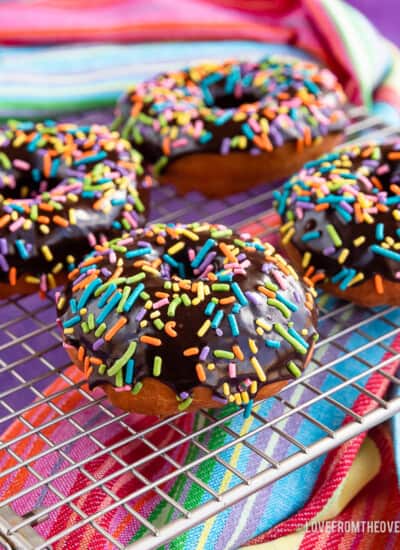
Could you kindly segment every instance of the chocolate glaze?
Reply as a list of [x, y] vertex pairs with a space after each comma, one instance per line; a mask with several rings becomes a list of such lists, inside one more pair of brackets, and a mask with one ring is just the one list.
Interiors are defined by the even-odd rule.
[[[50, 274], [62, 264], [63, 268], [73, 269], [75, 260], [79, 261], [90, 250], [97, 238], [111, 238], [120, 234], [122, 221], [127, 203], [131, 204], [131, 221], [139, 226], [144, 224], [148, 208], [148, 181], [143, 176], [140, 156], [124, 141], [103, 126], [79, 127], [72, 124], [47, 124], [20, 123], [7, 125], [0, 132], [0, 221], [6, 221], [9, 215], [17, 217], [0, 226], [0, 281], [8, 282], [10, 268], [16, 268], [17, 277], [24, 274], [36, 277]], [[44, 161], [45, 155], [51, 155], [51, 167], [49, 173]], [[43, 255], [42, 246], [49, 247], [52, 259]], [[138, 198], [142, 202], [143, 208], [138, 209], [135, 202]], [[93, 160], [82, 162], [84, 155], [89, 155]], [[17, 226], [21, 217], [26, 221], [23, 225]], [[67, 256], [74, 256], [74, 262], [67, 261]], [[22, 243], [22, 249], [16, 246]]]
[[[114, 125], [144, 156], [146, 162], [155, 163], [155, 171], [160, 171], [170, 162], [185, 155], [197, 153], [219, 153], [224, 154], [245, 151], [255, 154], [281, 146], [286, 142], [304, 140], [306, 145], [316, 138], [332, 133], [341, 133], [348, 122], [342, 109], [346, 101], [341, 87], [331, 72], [312, 63], [275, 56], [256, 63], [227, 62], [220, 64], [203, 65], [172, 73], [164, 73], [136, 86], [121, 98], [117, 106]], [[268, 137], [269, 144], [261, 142], [260, 138]], [[165, 144], [167, 138], [170, 143], [167, 149]], [[305, 139], [306, 131], [311, 135]]]
[[[376, 247], [380, 248], [392, 239], [389, 249], [396, 253], [400, 252], [399, 247], [395, 244], [400, 242], [400, 200], [396, 201], [399, 196], [400, 174], [400, 143], [392, 143], [378, 145], [352, 146], [335, 153], [329, 154], [316, 161], [306, 164], [305, 169], [285, 184], [282, 191], [276, 194], [276, 206], [284, 224], [289, 221], [289, 225], [283, 229], [283, 241], [288, 235], [287, 241], [297, 248], [301, 254], [311, 253], [310, 265], [332, 282], [343, 286], [341, 290], [348, 288], [340, 274], [347, 270], [354, 270], [354, 276], [361, 272], [364, 277], [352, 284], [359, 284], [377, 274], [391, 281], [399, 281], [400, 269], [400, 262], [389, 257], [376, 253]], [[342, 169], [348, 185], [355, 193], [354, 200], [345, 205], [348, 215], [340, 207], [340, 199], [345, 197], [340, 189], [330, 191], [328, 199], [332, 201], [326, 210], [316, 211], [315, 206], [326, 201], [326, 193], [322, 188], [341, 175], [334, 172]], [[334, 227], [341, 241], [340, 246], [335, 246], [327, 229], [330, 225]], [[356, 204], [361, 204], [361, 212], [368, 212], [368, 219], [358, 220], [354, 212]], [[344, 248], [349, 250], [347, 258], [344, 262], [338, 261]], [[317, 231], [318, 237], [309, 240], [303, 236]], [[384, 231], [380, 237], [378, 225]], [[304, 192], [308, 203], [304, 204]], [[362, 200], [367, 201], [364, 209]], [[378, 206], [386, 211], [376, 210]], [[347, 201], [351, 195], [347, 193]], [[396, 158], [390, 158], [393, 153]]]
[[[316, 338], [316, 310], [312, 296], [291, 268], [278, 256], [270, 245], [261, 245], [259, 241], [250, 241], [236, 253], [245, 267], [240, 274], [227, 269], [229, 281], [222, 278], [230, 289], [222, 291], [213, 290], [209, 276], [191, 268], [190, 249], [194, 249], [196, 257], [210, 238], [216, 243], [208, 253], [212, 273], [221, 273], [226, 258], [219, 245], [234, 249], [237, 245], [237, 235], [217, 237], [218, 231], [225, 231], [224, 226], [170, 226], [159, 225], [131, 232], [132, 242], [124, 244], [128, 250], [123, 253], [117, 251], [114, 260], [124, 267], [119, 277], [130, 277], [142, 272], [142, 266], [134, 265], [132, 259], [127, 259], [125, 254], [149, 246], [153, 251], [137, 258], [147, 265], [158, 265], [159, 274], [146, 273], [146, 277], [141, 281], [148, 296], [138, 298], [129, 312], [118, 312], [116, 305], [106, 318], [107, 330], [123, 316], [128, 322], [111, 340], [100, 343], [93, 330], [84, 332], [85, 316], [73, 326], [73, 334], [64, 334], [65, 344], [85, 348], [87, 356], [99, 358], [108, 368], [102, 375], [95, 365], [89, 377], [90, 388], [106, 383], [124, 387], [127, 367], [123, 366], [123, 376], [118, 383], [115, 376], [106, 372], [125, 353], [130, 342], [138, 342], [134, 355], [135, 367], [134, 379], [129, 382], [127, 392], [145, 377], [154, 377], [153, 366], [156, 355], [162, 358], [161, 373], [157, 378], [175, 390], [180, 399], [185, 399], [194, 387], [202, 385], [212, 388], [216, 398], [226, 398], [223, 389], [224, 383], [228, 383], [230, 396], [240, 391], [242, 382], [257, 380], [259, 389], [266, 383], [289, 379], [293, 376], [287, 366], [292, 360], [297, 370], [296, 377], [304, 367], [306, 352], [300, 353], [291, 343], [276, 332], [273, 323], [280, 323], [287, 331], [290, 326], [300, 332], [304, 329], [303, 337], [308, 351]], [[167, 314], [174, 292], [165, 289], [165, 283], [180, 283], [179, 272], [184, 278], [189, 289], [180, 289], [176, 294], [180, 296], [184, 293], [192, 299], [199, 295], [191, 290], [192, 283], [202, 282], [211, 292], [197, 303], [180, 304], [173, 315]], [[267, 304], [267, 297], [258, 290], [266, 281], [278, 287], [281, 301], [288, 300], [295, 310], [288, 320], [277, 307]], [[71, 298], [79, 302], [84, 292], [83, 288], [72, 293], [71, 287], [76, 283], [76, 277], [58, 303], [61, 326], [65, 327], [75, 315], [71, 309]], [[206, 312], [212, 299], [222, 299], [235, 295], [231, 283], [237, 283], [248, 304], [241, 306], [237, 300], [228, 304], [217, 304], [211, 315]], [[163, 328], [155, 327], [149, 315], [157, 310], [163, 323], [174, 322], [177, 336], [172, 338]], [[231, 350], [235, 345], [240, 347], [244, 356], [243, 360], [214, 357], [214, 350]], [[197, 332], [209, 318], [212, 323], [218, 310], [223, 311], [224, 315], [217, 328], [210, 327], [203, 336]], [[154, 305], [161, 299], [157, 292], [170, 293], [169, 303], [159, 308], [144, 310], [143, 305], [150, 300]], [[87, 303], [88, 314], [93, 312], [95, 319], [105, 306], [99, 307], [100, 296], [95, 298], [92, 294]], [[183, 243], [183, 248], [172, 257], [180, 267], [173, 267], [164, 259], [169, 249], [177, 243]], [[97, 265], [113, 273], [117, 264], [108, 261], [109, 249], [104, 248], [98, 251], [108, 258]], [[266, 375], [266, 381], [261, 381], [250, 361], [255, 356]], [[161, 346], [150, 345], [139, 340], [144, 334], [160, 340]], [[238, 327], [238, 335], [234, 336], [227, 316], [236, 310], [234, 317]], [[195, 232], [200, 239], [194, 242], [190, 237], [182, 233], [182, 228]], [[205, 380], [201, 382], [195, 368], [200, 363], [204, 369]], [[260, 331], [257, 319], [272, 327], [267, 331]], [[267, 347], [266, 340], [279, 341], [280, 348]], [[101, 270], [97, 275], [103, 284], [109, 278]], [[183, 352], [189, 348], [197, 348], [197, 352], [188, 356]], [[229, 363], [235, 364], [236, 376], [230, 375]], [[117, 285], [120, 291], [127, 287], [124, 279]], [[202, 353], [207, 346], [211, 349], [204, 359]], [[157, 242], [160, 234], [166, 239], [164, 243]], [[285, 288], [280, 288], [275, 277], [278, 271], [277, 277]], [[253, 339], [256, 347], [252, 349], [248, 339]], [[140, 325], [143, 320], [149, 321], [146, 327]], [[286, 274], [278, 266], [284, 266]], [[131, 285], [134, 291], [138, 283]], [[216, 366], [210, 370], [210, 362]]]

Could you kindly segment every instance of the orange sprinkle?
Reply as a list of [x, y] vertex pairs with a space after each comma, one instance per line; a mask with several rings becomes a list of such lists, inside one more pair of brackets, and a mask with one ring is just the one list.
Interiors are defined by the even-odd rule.
[[314, 207], [315, 211], [320, 211], [327, 210], [329, 207], [330, 206], [329, 203], [321, 203], [317, 205], [316, 204], [315, 209]]
[[9, 275], [9, 281], [11, 286], [15, 286], [17, 282], [17, 271], [15, 266], [14, 266], [10, 268]]
[[101, 365], [103, 362], [102, 360], [96, 357], [91, 357], [90, 359], [90, 363], [93, 364], [97, 365]]
[[200, 382], [205, 382], [206, 380], [206, 375], [203, 366], [202, 367], [201, 363], [197, 363], [196, 366], [196, 373]]
[[298, 138], [296, 142], [296, 149], [297, 153], [302, 153], [304, 148], [304, 140], [300, 138]]
[[69, 280], [73, 280], [75, 277], [75, 276], [79, 274], [80, 272], [78, 268], [76, 268], [68, 274], [68, 278]]
[[233, 303], [237, 300], [236, 299], [234, 296], [228, 296], [228, 297], [220, 299], [219, 302], [221, 305], [225, 305]]
[[110, 281], [120, 277], [123, 271], [123, 267], [119, 266], [121, 267], [117, 267], [114, 272], [108, 280]]
[[131, 115], [132, 117], [136, 117], [141, 111], [143, 107], [143, 102], [138, 101], [134, 103], [132, 108], [131, 111]]
[[169, 298], [169, 294], [164, 292], [158, 291], [156, 293], [155, 291], [155, 296], [160, 299]]
[[40, 215], [42, 216], [38, 216], [37, 221], [41, 224], [46, 224], [46, 225], [50, 223], [50, 218], [46, 216]]
[[306, 277], [310, 277], [314, 272], [315, 271], [315, 267], [314, 266], [310, 266], [305, 273], [305, 274]]
[[166, 243], [165, 239], [162, 235], [158, 235], [156, 239], [157, 243], [157, 244], [162, 245]]
[[361, 157], [365, 158], [371, 155], [373, 151], [373, 149], [372, 147], [368, 147], [361, 152]]
[[78, 350], [78, 354], [77, 356], [79, 361], [83, 361], [83, 360], [85, 356], [85, 348], [82, 346], [80, 346]]
[[311, 281], [315, 284], [320, 281], [324, 279], [325, 278], [325, 274], [320, 272], [320, 273], [315, 274], [311, 279]]
[[46, 152], [43, 157], [43, 173], [46, 179], [48, 179], [50, 176], [52, 163], [50, 154], [48, 153], [50, 152]]
[[49, 212], [51, 212], [55, 209], [54, 208], [51, 204], [43, 202], [44, 203], [39, 204], [39, 209]]
[[95, 264], [104, 260], [104, 256], [97, 256], [89, 258], [80, 264], [80, 267], [86, 267]]
[[72, 291], [75, 292], [80, 289], [85, 288], [91, 282], [95, 279], [97, 278], [98, 270], [95, 270], [95, 271], [91, 273], [84, 279], [72, 287]]
[[381, 181], [375, 176], [371, 176], [371, 181], [379, 190], [383, 190], [383, 187]]
[[92, 205], [94, 210], [101, 210], [104, 202], [105, 202], [105, 199], [103, 198], [101, 198], [97, 200]]
[[307, 126], [305, 126], [303, 132], [304, 138], [304, 142], [305, 146], [311, 146], [312, 144], [312, 137], [310, 128]]
[[268, 289], [258, 285], [257, 290], [260, 292], [264, 295], [270, 298], [275, 298], [276, 295], [275, 292], [272, 291]]
[[107, 331], [104, 337], [105, 341], [110, 341], [115, 335], [127, 322], [127, 318], [125, 317], [120, 317], [116, 323]]
[[354, 205], [354, 209], [356, 221], [359, 223], [362, 223], [364, 219], [360, 204], [356, 202]]
[[8, 214], [4, 215], [0, 218], [0, 228], [5, 227], [3, 226], [7, 225], [11, 218], [12, 217]]
[[393, 151], [389, 153], [388, 154], [388, 159], [393, 160], [400, 160], [400, 151]]
[[140, 337], [140, 341], [143, 343], [148, 344], [154, 346], [161, 346], [162, 343], [160, 339], [146, 335], [144, 335]]
[[220, 244], [219, 242], [219, 247], [222, 252], [229, 261], [229, 262], [233, 263], [237, 263], [238, 262], [236, 256], [233, 255], [231, 251], [226, 244], [227, 243], [222, 242]]
[[217, 276], [213, 272], [209, 272], [207, 275], [208, 280], [212, 281], [213, 282], [218, 280]]
[[167, 335], [171, 337], [175, 337], [177, 336], [177, 332], [174, 329], [175, 325], [176, 327], [176, 322], [174, 321], [170, 321], [165, 324], [164, 329]]
[[242, 351], [240, 347], [237, 345], [233, 345], [232, 348], [232, 350], [236, 358], [242, 361], [243, 359], [244, 361], [244, 356]]
[[374, 277], [374, 283], [377, 294], [384, 294], [384, 290], [383, 279], [381, 275], [377, 274]]
[[186, 357], [187, 357], [199, 354], [199, 348], [195, 347], [190, 347], [192, 348], [188, 348], [183, 351], [183, 355]]
[[395, 184], [391, 184], [390, 186], [390, 190], [396, 194], [399, 195], [400, 193], [400, 188], [399, 186]]
[[170, 155], [170, 139], [167, 137], [165, 137], [162, 141], [162, 150], [165, 155], [168, 156]]
[[70, 225], [69, 224], [68, 220], [57, 215], [53, 217], [53, 222], [58, 225], [62, 227], [66, 227]]
[[90, 367], [90, 360], [88, 356], [86, 356], [84, 360], [84, 364], [83, 365], [85, 374], [87, 375], [88, 371], [88, 370]]

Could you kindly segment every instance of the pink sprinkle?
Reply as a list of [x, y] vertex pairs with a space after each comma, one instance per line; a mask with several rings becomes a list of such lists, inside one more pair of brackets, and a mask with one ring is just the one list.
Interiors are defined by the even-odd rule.
[[124, 245], [129, 244], [133, 242], [133, 238], [132, 237], [128, 237], [128, 238], [123, 239], [118, 242], [119, 245], [124, 246]]
[[248, 121], [249, 126], [257, 133], [259, 133], [261, 132], [261, 128], [259, 124], [255, 119], [251, 118]]
[[47, 279], [46, 274], [42, 274], [40, 278], [40, 289], [42, 292], [46, 292], [47, 290]]
[[282, 276], [280, 272], [276, 270], [272, 270], [271, 273], [274, 278], [282, 290], [285, 290], [287, 287], [286, 283]]
[[158, 309], [170, 303], [168, 298], [164, 298], [154, 303], [153, 304], [153, 309]]
[[62, 345], [64, 349], [68, 350], [75, 349], [72, 345], [65, 342], [62, 342]]
[[172, 147], [175, 148], [183, 147], [183, 146], [187, 145], [188, 141], [186, 138], [183, 138], [176, 140], [172, 142]]
[[199, 276], [200, 279], [204, 279], [207, 275], [208, 273], [214, 269], [214, 266], [210, 264], [206, 268]]
[[191, 248], [188, 251], [188, 257], [191, 262], [194, 260], [195, 256], [195, 250]]
[[29, 163], [20, 159], [14, 159], [13, 162], [13, 166], [18, 169], [23, 170], [30, 170], [31, 166]]
[[236, 364], [231, 362], [228, 367], [229, 375], [230, 378], [236, 378]]
[[137, 222], [129, 212], [125, 211], [123, 213], [123, 217], [128, 221], [133, 228], [137, 228], [138, 224]]
[[379, 175], [381, 175], [387, 173], [389, 170], [390, 169], [388, 164], [386, 164], [379, 166], [376, 170], [376, 174]]
[[11, 232], [15, 232], [18, 229], [24, 224], [26, 218], [22, 217], [18, 219], [9, 226], [9, 228]]
[[133, 388], [129, 385], [126, 385], [122, 387], [114, 387], [114, 390], [119, 393], [120, 392], [124, 392], [133, 390], [131, 389]]
[[110, 250], [109, 256], [109, 260], [112, 264], [116, 263], [117, 259], [116, 254], [114, 250]]
[[97, 243], [95, 235], [92, 232], [88, 234], [88, 241], [91, 247], [97, 246], [96, 245]]
[[57, 291], [55, 294], [55, 301], [57, 305], [58, 302], [61, 294], [60, 291]]
[[395, 278], [398, 279], [400, 279], [400, 271], [397, 271], [395, 274]]
[[363, 182], [365, 186], [368, 190], [372, 190], [373, 186], [371, 182], [367, 177], [363, 175], [357, 174], [358, 179], [362, 182]]

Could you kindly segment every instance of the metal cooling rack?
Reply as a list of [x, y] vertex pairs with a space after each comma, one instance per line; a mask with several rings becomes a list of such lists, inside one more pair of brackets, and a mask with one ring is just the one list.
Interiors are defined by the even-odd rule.
[[[362, 309], [321, 296], [320, 332], [322, 336], [316, 347], [335, 352], [333, 359], [321, 364], [317, 359], [301, 378], [290, 383], [282, 392], [270, 398], [280, 405], [266, 419], [255, 410], [256, 428], [246, 435], [234, 432], [225, 422], [243, 413], [231, 407], [226, 412], [201, 410], [202, 427], [188, 434], [177, 424], [182, 414], [158, 421], [139, 433], [129, 425], [129, 415], [111, 407], [103, 397], [97, 397], [87, 391], [83, 383], [75, 384], [64, 374], [69, 364], [60, 344], [60, 336], [54, 322], [54, 305], [51, 296], [41, 302], [35, 297], [11, 298], [0, 303], [0, 436], [13, 421], [19, 418], [26, 428], [26, 432], [11, 441], [0, 443], [0, 454], [6, 450], [15, 460], [15, 465], [0, 473], [1, 480], [18, 468], [26, 467], [35, 480], [30, 488], [16, 491], [0, 503], [0, 547], [42, 550], [49, 547], [88, 523], [113, 548], [124, 548], [101, 525], [102, 516], [120, 506], [124, 507], [146, 531], [142, 540], [128, 547], [137, 550], [156, 548], [185, 531], [339, 445], [350, 438], [384, 421], [400, 410], [400, 398], [387, 398], [376, 395], [362, 384], [375, 372], [388, 382], [400, 385], [400, 378], [386, 368], [400, 355], [390, 344], [400, 331], [400, 309], [389, 307], [371, 310]], [[172, 188], [163, 187], [156, 192], [154, 219], [161, 221], [179, 220], [185, 222], [203, 218], [228, 224], [275, 240], [277, 227], [265, 218], [272, 207], [272, 187], [260, 187], [243, 196], [208, 202], [195, 192], [184, 198], [176, 197]], [[353, 122], [348, 131], [347, 142], [400, 135], [398, 129], [386, 126], [376, 117], [368, 117], [363, 108], [351, 109]], [[164, 491], [165, 483], [181, 475], [203, 488], [209, 497], [205, 503], [189, 511]], [[151, 492], [156, 493], [174, 509], [174, 520], [159, 529], [134, 508], [138, 498]], [[206, 460], [218, 461], [238, 481], [228, 490], [220, 494], [196, 476], [196, 468]], [[33, 529], [62, 506], [70, 506], [80, 519], [72, 525], [57, 532], [45, 541]], [[262, 466], [250, 480], [239, 467], [230, 465], [219, 456], [224, 450], [244, 446], [262, 459]], [[295, 417], [318, 428], [318, 437], [310, 443], [288, 435], [281, 426], [287, 419]], [[320, 421], [316, 403], [329, 402], [332, 409], [348, 415], [350, 421], [334, 432]], [[33, 490], [52, 495], [52, 504], [28, 511], [23, 517], [14, 513], [19, 501]], [[89, 516], [80, 508], [78, 497], [99, 489], [109, 496], [109, 505]], [[257, 448], [255, 435], [261, 432], [274, 433], [286, 446], [282, 456], [269, 456]], [[142, 483], [140, 488], [121, 498], [111, 491], [107, 482], [128, 472]], [[65, 473], [76, 469], [87, 478], [87, 485], [67, 498], [57, 482]], [[96, 479], [87, 468], [89, 462], [108, 454], [116, 461], [117, 469], [102, 479]], [[370, 400], [370, 412], [364, 415], [357, 414], [341, 397], [340, 390], [350, 387], [358, 395]], [[53, 419], [35, 429], [23, 414], [45, 402], [53, 410]], [[176, 446], [188, 441], [202, 451], [195, 461], [184, 464], [169, 454]], [[44, 444], [44, 449], [28, 460], [21, 459], [15, 449], [17, 444], [28, 443], [34, 433]], [[229, 434], [229, 442], [211, 451], [202, 444], [200, 436], [219, 428]], [[138, 441], [149, 449], [145, 457], [128, 464], [117, 451]], [[87, 436], [98, 450], [78, 461], [69, 452], [69, 446]], [[155, 459], [168, 462], [170, 473], [147, 479], [140, 471], [142, 466]], [[63, 466], [45, 478], [34, 469], [35, 460], [51, 456], [57, 458]], [[64, 413], [53, 398], [77, 392], [84, 401], [79, 408]], [[105, 429], [113, 430], [117, 426], [126, 430], [126, 437], [109, 449], [103, 445], [99, 434]], [[79, 414], [96, 407], [103, 413], [89, 430], [84, 430], [79, 421]], [[62, 441], [54, 441], [49, 430], [67, 421], [74, 429], [73, 435]], [[177, 437], [167, 446], [160, 448], [152, 441], [152, 435], [168, 427]], [[320, 390], [318, 378], [323, 371], [335, 377], [335, 386], [325, 393]], [[65, 388], [56, 395], [48, 395], [44, 389], [59, 376], [65, 381]], [[351, 358], [357, 366], [354, 376], [345, 376], [340, 368], [341, 361]], [[368, 350], [378, 347], [387, 357], [377, 364], [370, 363]], [[295, 386], [302, 386], [307, 390], [301, 403], [291, 401]], [[348, 346], [346, 337], [350, 332], [359, 336], [357, 345]], [[370, 326], [379, 327], [371, 337]], [[18, 405], [23, 394], [24, 406]]]

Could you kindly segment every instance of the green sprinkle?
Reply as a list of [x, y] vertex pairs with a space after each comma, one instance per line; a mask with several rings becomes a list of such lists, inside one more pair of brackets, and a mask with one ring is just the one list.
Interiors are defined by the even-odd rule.
[[104, 322], [99, 325], [95, 332], [95, 336], [98, 338], [101, 337], [101, 336], [107, 328], [106, 322], [105, 324]]
[[167, 315], [170, 317], [174, 317], [176, 312], [177, 307], [179, 306], [181, 302], [181, 298], [177, 297], [170, 303], [168, 308]]
[[301, 376], [302, 372], [298, 366], [293, 362], [295, 361], [290, 361], [287, 366], [287, 368], [292, 375], [296, 378], [298, 378]]
[[121, 357], [114, 362], [112, 366], [108, 369], [107, 373], [109, 376], [113, 376], [117, 374], [134, 354], [136, 350], [137, 344], [137, 342], [130, 342], [127, 349]]
[[106, 282], [99, 286], [94, 293], [95, 297], [96, 297], [100, 296], [111, 284], [117, 285], [125, 282], [129, 284], [127, 279], [125, 278], [127, 277], [120, 277]]
[[82, 322], [81, 326], [84, 333], [85, 334], [87, 334], [89, 331], [90, 330], [87, 322], [85, 321], [83, 322]]
[[288, 319], [291, 317], [291, 311], [281, 302], [275, 299], [269, 298], [267, 300], [268, 305], [275, 307], [280, 310], [284, 317]]
[[165, 325], [163, 321], [159, 318], [156, 318], [153, 322], [154, 326], [159, 330], [163, 330], [163, 329]]
[[338, 233], [337, 232], [335, 227], [331, 224], [327, 224], [326, 227], [327, 232], [333, 243], [337, 248], [341, 247], [343, 243]]
[[191, 301], [189, 297], [186, 293], [185, 293], [181, 295], [181, 299], [183, 304], [187, 307], [191, 305]]
[[190, 397], [189, 397], [183, 401], [178, 405], [178, 409], [179, 411], [183, 411], [187, 409], [191, 404], [193, 401], [194, 400]]
[[100, 375], [104, 375], [106, 371], [107, 367], [108, 366], [104, 363], [103, 362], [100, 366], [99, 364], [98, 371]]
[[160, 376], [161, 372], [162, 364], [162, 359], [160, 356], [156, 356], [154, 357], [153, 368], [153, 376], [157, 377]]
[[143, 386], [143, 383], [141, 382], [137, 382], [134, 387], [133, 386], [132, 393], [133, 395], [137, 395], [139, 393]]
[[[130, 285], [142, 280], [146, 277], [146, 274], [143, 272], [141, 272], [133, 276], [127, 278], [126, 281], [127, 284]], [[118, 279], [114, 281], [115, 283]]]
[[212, 291], [221, 292], [227, 292], [230, 290], [230, 286], [229, 284], [219, 283], [215, 283], [211, 285], [211, 287]]
[[215, 239], [217, 239], [231, 236], [233, 232], [231, 229], [226, 229], [224, 230], [215, 230], [211, 231], [211, 237]]
[[274, 292], [277, 292], [279, 289], [278, 285], [270, 281], [265, 281], [264, 284], [265, 288], [266, 288]]
[[95, 320], [94, 315], [93, 313], [89, 313], [87, 321], [88, 321], [88, 324], [89, 330], [94, 330], [95, 326]]
[[118, 305], [117, 310], [118, 313], [123, 313], [123, 309], [126, 302], [132, 290], [130, 286], [125, 286], [122, 293], [122, 297]]
[[301, 354], [304, 355], [307, 353], [307, 348], [302, 345], [298, 340], [289, 334], [283, 326], [279, 323], [274, 323], [273, 327], [276, 332], [292, 345], [293, 348]]
[[140, 298], [145, 301], [149, 300], [151, 296], [146, 291], [142, 291], [140, 294]]
[[120, 388], [121, 387], [124, 385], [124, 381], [123, 374], [122, 370], [116, 373], [115, 380], [115, 386]]
[[235, 357], [234, 353], [229, 351], [223, 350], [214, 350], [213, 355], [217, 358], [230, 359], [234, 359]]

